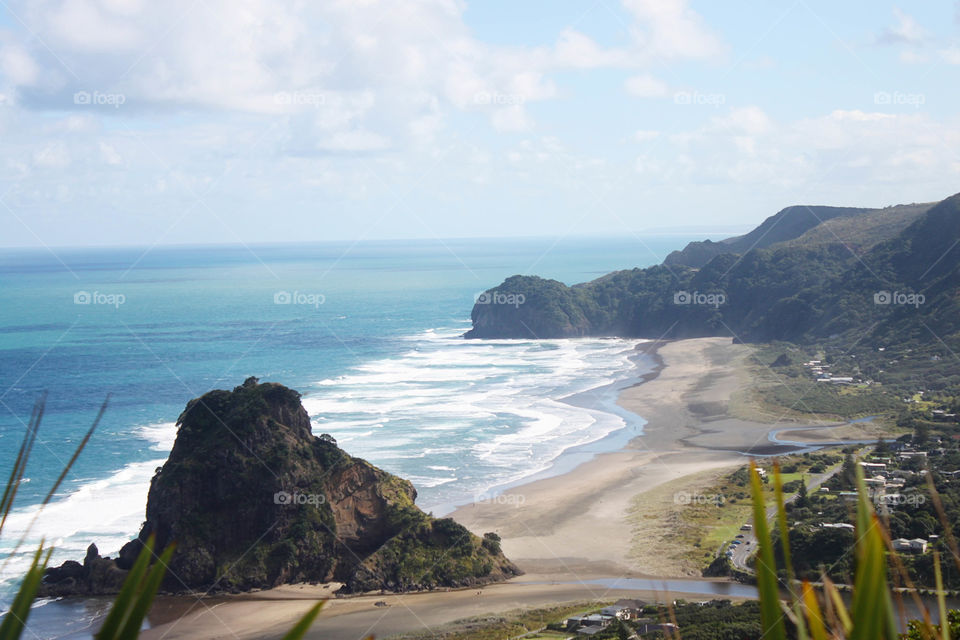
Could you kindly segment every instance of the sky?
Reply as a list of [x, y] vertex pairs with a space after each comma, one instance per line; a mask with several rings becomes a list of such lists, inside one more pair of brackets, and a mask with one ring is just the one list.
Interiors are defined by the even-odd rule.
[[239, 0], [0, 0], [0, 247], [132, 245], [517, 236], [642, 236], [674, 230], [715, 234], [748, 228], [793, 203], [876, 206], [939, 200], [960, 190], [960, 2], [665, 0], [303, 1]]

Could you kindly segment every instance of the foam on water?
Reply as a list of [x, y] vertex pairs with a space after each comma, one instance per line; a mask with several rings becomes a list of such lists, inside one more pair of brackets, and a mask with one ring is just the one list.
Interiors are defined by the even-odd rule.
[[413, 481], [419, 492], [418, 503], [437, 512], [468, 501], [497, 487], [546, 470], [567, 449], [599, 440], [626, 425], [622, 417], [595, 407], [574, 406], [563, 399], [636, 376], [631, 357], [639, 340], [601, 339], [467, 341], [460, 338], [463, 328], [433, 329], [404, 339], [412, 347], [395, 356], [364, 363], [342, 376], [321, 380], [303, 397], [316, 433], [329, 433], [353, 453]]
[[21, 577], [29, 566], [34, 552], [42, 537], [47, 544], [55, 547], [51, 562], [55, 566], [68, 559], [81, 559], [91, 541], [96, 543], [101, 555], [113, 555], [137, 534], [142, 523], [150, 481], [157, 467], [163, 464], [176, 436], [175, 423], [158, 423], [137, 428], [136, 435], [150, 443], [149, 450], [156, 453], [157, 458], [128, 464], [107, 478], [87, 482], [79, 481], [79, 486], [60, 498], [56, 498], [41, 511], [39, 505], [13, 509], [6, 522], [0, 545], [0, 556], [7, 557], [20, 539], [24, 541], [18, 552], [12, 555], [0, 571], [0, 586], [5, 586]]
[[[439, 511], [489, 493], [490, 489], [547, 469], [556, 458], [571, 447], [595, 441], [625, 426], [622, 418], [605, 411], [568, 404], [562, 399], [636, 374], [630, 358], [638, 341], [613, 339], [462, 341], [462, 328], [428, 331], [402, 339], [409, 347], [393, 357], [365, 362], [342, 376], [319, 380], [303, 399], [317, 433], [330, 433], [350, 452], [411, 480], [420, 492], [419, 505]], [[25, 542], [0, 571], [0, 591], [23, 574], [42, 535], [55, 549], [52, 564], [82, 557], [91, 541], [96, 543], [102, 555], [113, 555], [138, 532], [142, 522], [150, 480], [171, 449], [177, 433], [175, 423], [156, 423], [132, 429], [136, 437], [147, 442], [139, 461], [129, 463], [107, 478], [75, 479], [71, 487], [40, 512], [38, 505], [16, 508], [8, 518], [0, 545], [0, 552], [5, 558], [22, 536]]]

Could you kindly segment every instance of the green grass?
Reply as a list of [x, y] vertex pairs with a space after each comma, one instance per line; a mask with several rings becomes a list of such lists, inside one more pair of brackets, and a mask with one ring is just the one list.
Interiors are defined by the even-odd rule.
[[[419, 633], [391, 636], [396, 640], [503, 640], [528, 633], [541, 628], [550, 623], [559, 623], [572, 616], [594, 612], [605, 606], [612, 604], [611, 600], [600, 602], [582, 602], [545, 608], [512, 611], [501, 614], [459, 620], [446, 625]], [[526, 637], [552, 640], [560, 640], [574, 634], [544, 630]]]
[[[753, 512], [749, 485], [739, 485], [735, 479], [737, 471], [724, 474], [716, 484], [700, 491], [704, 495], [724, 495], [728, 499], [720, 506], [691, 504], [680, 511], [681, 520], [685, 526], [676, 533], [678, 541], [690, 549], [690, 556], [705, 567], [714, 559], [721, 544], [725, 547], [736, 538], [742, 525], [751, 521]], [[782, 465], [795, 464], [800, 468], [795, 472], [780, 474], [783, 484], [805, 478], [808, 483], [813, 474], [808, 470], [816, 460], [804, 455], [793, 455], [779, 458]], [[765, 500], [773, 500], [773, 480], [763, 485]], [[829, 470], [840, 466], [843, 462], [836, 462], [825, 468]], [[787, 493], [787, 499], [793, 494]]]

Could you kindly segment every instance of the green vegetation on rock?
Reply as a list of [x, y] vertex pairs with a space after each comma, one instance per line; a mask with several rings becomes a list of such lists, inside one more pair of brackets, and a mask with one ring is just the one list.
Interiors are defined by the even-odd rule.
[[[165, 587], [173, 592], [193, 589], [239, 591], [299, 582], [341, 581], [346, 591], [395, 590], [465, 586], [502, 580], [520, 572], [501, 552], [450, 519], [436, 520], [415, 506], [416, 491], [411, 484], [341, 450], [331, 436], [313, 437], [310, 421], [297, 392], [275, 383], [261, 383], [252, 377], [231, 391], [216, 390], [189, 402], [178, 421], [178, 436], [169, 457], [151, 481], [145, 522], [138, 538], [124, 546], [111, 570], [121, 574], [130, 567], [148, 538], [155, 535], [158, 548], [176, 542]], [[53, 579], [66, 574], [54, 569], [43, 589], [48, 596], [85, 593], [90, 587], [82, 581]]]

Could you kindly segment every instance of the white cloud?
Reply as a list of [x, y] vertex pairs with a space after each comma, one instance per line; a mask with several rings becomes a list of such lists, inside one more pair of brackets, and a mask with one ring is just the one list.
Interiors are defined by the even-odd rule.
[[[171, 0], [161, 3], [138, 0], [17, 0], [10, 4], [36, 38], [24, 34], [0, 53], [0, 71], [14, 87], [34, 87], [23, 102], [30, 108], [76, 109], [71, 96], [79, 91], [123, 94], [127, 108], [143, 111], [200, 110], [292, 115], [319, 112], [347, 133], [363, 128], [397, 144], [435, 133], [448, 109], [485, 111], [495, 129], [511, 130], [532, 125], [528, 109], [515, 107], [556, 98], [560, 94], [550, 74], [565, 69], [640, 68], [665, 59], [709, 59], [723, 53], [725, 47], [685, 0], [624, 0], [632, 40], [611, 49], [572, 28], [561, 31], [553, 48], [494, 45], [478, 40], [463, 21], [464, 5], [456, 0], [429, 0], [413, 3], [370, 3], [340, 2], [277, 4], [268, 0]], [[661, 95], [666, 91], [659, 81], [640, 74], [627, 83], [634, 92]], [[358, 113], [352, 97], [363, 94], [375, 95], [375, 105]], [[43, 43], [55, 43], [50, 51]]]
[[650, 98], [663, 97], [668, 95], [670, 90], [667, 84], [652, 75], [646, 74], [629, 77], [625, 82], [625, 88], [628, 93], [635, 96], [645, 98]]
[[815, 183], [819, 189], [858, 193], [866, 189], [896, 190], [912, 184], [949, 184], [957, 180], [956, 157], [942, 151], [960, 146], [960, 129], [947, 122], [937, 122], [924, 113], [894, 114], [854, 110], [835, 110], [824, 115], [778, 123], [757, 107], [732, 109], [694, 130], [677, 132], [663, 138], [654, 155], [645, 153], [637, 156], [634, 169], [656, 183], [671, 181], [690, 187], [707, 184], [736, 183], [772, 189], [785, 189], [790, 203], [798, 197], [790, 191]]
[[605, 67], [620, 67], [631, 66], [631, 60], [629, 52], [623, 49], [605, 49], [589, 37], [574, 29], [568, 28], [561, 32], [556, 45], [554, 55], [556, 65], [563, 67], [586, 69]]
[[624, 0], [624, 5], [633, 15], [636, 21], [631, 30], [634, 38], [643, 52], [657, 59], [708, 58], [724, 55], [727, 49], [718, 36], [705, 24], [700, 15], [690, 8], [685, 0]]
[[940, 53], [942, 59], [949, 64], [956, 65], [960, 65], [960, 46], [955, 45], [941, 50]]
[[27, 86], [33, 85], [36, 81], [40, 72], [39, 67], [32, 57], [23, 46], [15, 43], [8, 43], [0, 47], [0, 72], [11, 82], [16, 85]]
[[321, 140], [316, 147], [321, 150], [332, 151], [362, 152], [383, 150], [390, 146], [389, 140], [370, 131], [358, 130], [354, 131], [339, 131], [334, 133], [328, 138]]
[[897, 25], [884, 29], [877, 40], [881, 44], [893, 45], [897, 44], [918, 45], [924, 44], [929, 36], [928, 32], [912, 17], [898, 8], [894, 8], [894, 15], [897, 21]]
[[32, 166], [43, 169], [63, 169], [71, 164], [71, 158], [66, 146], [62, 141], [48, 143], [42, 148], [34, 152], [32, 159]]
[[660, 131], [650, 130], [639, 130], [634, 133], [634, 139], [638, 142], [646, 142], [658, 138], [660, 135]]
[[100, 141], [98, 144], [99, 150], [104, 162], [109, 165], [121, 165], [123, 162], [122, 158], [115, 148], [110, 144], [104, 141]]
[[513, 105], [501, 108], [495, 110], [492, 117], [492, 122], [495, 129], [502, 132], [515, 132], [526, 131], [532, 128], [532, 123], [526, 111], [522, 105]]
[[900, 52], [899, 57], [900, 61], [906, 64], [922, 64], [928, 62], [929, 60], [928, 56], [922, 53], [909, 49], [905, 49]]
[[725, 115], [712, 118], [710, 122], [711, 128], [715, 130], [752, 135], [767, 133], [774, 127], [771, 120], [761, 108], [753, 106], [735, 108]]

